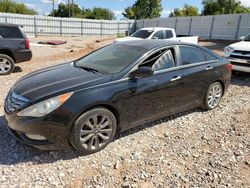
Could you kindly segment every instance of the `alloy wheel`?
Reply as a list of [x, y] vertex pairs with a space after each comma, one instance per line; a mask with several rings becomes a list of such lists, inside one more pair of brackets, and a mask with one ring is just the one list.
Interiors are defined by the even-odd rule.
[[222, 95], [222, 88], [220, 83], [217, 83], [213, 84], [208, 93], [207, 102], [207, 103], [209, 107], [209, 108], [213, 109], [218, 106], [219, 103], [221, 99]]
[[80, 133], [80, 141], [82, 145], [85, 149], [92, 150], [96, 150], [100, 148], [106, 144], [109, 140], [112, 135], [113, 130], [112, 129], [112, 122], [110, 118], [108, 116], [104, 115], [94, 115], [90, 117], [89, 117], [87, 121], [86, 120], [82, 126]]
[[11, 68], [11, 64], [8, 60], [4, 58], [0, 58], [0, 73], [5, 73], [9, 72]]

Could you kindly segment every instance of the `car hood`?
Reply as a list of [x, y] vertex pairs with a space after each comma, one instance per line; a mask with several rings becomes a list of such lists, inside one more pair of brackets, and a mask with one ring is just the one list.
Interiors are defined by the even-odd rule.
[[243, 41], [239, 42], [229, 45], [229, 47], [233, 48], [234, 50], [249, 51], [250, 51], [250, 42], [246, 41]]
[[111, 80], [112, 76], [102, 75], [97, 73], [89, 72], [83, 69], [76, 67], [71, 63], [66, 63], [37, 71], [27, 75], [16, 82], [16, 83], [13, 87], [14, 92], [32, 101], [35, 101], [50, 96], [78, 90], [86, 88], [94, 85], [103, 83]]
[[144, 40], [140, 38], [132, 37], [128, 36], [128, 37], [119, 38], [115, 39], [115, 42], [120, 42], [129, 41], [140, 40]]

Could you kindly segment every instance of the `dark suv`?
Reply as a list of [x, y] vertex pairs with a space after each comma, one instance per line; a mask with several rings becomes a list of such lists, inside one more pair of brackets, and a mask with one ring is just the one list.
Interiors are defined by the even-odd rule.
[[25, 34], [23, 32], [19, 27], [19, 26], [12, 24], [8, 24], [0, 23], [0, 75], [4, 75], [9, 74], [15, 69], [15, 63], [17, 63], [27, 61], [31, 59], [32, 57], [32, 53], [30, 49], [29, 41]]

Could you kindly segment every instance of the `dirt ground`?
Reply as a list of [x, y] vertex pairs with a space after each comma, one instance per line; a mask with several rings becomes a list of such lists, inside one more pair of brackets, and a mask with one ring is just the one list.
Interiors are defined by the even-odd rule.
[[[90, 37], [86, 38], [74, 37], [40, 37], [36, 38], [30, 38], [32, 51], [34, 56], [31, 61], [19, 64], [15, 72], [10, 75], [0, 77], [1, 82], [0, 95], [0, 187], [82, 187], [136, 187], [141, 188], [164, 187], [249, 187], [250, 183], [250, 74], [234, 73], [231, 86], [217, 109], [206, 112], [199, 109], [195, 109], [143, 125], [123, 133], [101, 152], [88, 156], [79, 156], [73, 151], [39, 151], [15, 141], [7, 132], [3, 111], [4, 98], [11, 87], [19, 78], [33, 71], [50, 66], [76, 59], [93, 50], [107, 44], [112, 43], [113, 37]], [[212, 41], [208, 42], [203, 41], [199, 44], [206, 47], [222, 55], [222, 49], [229, 43], [216, 42]], [[66, 40], [66, 44], [58, 46], [36, 46], [35, 43], [51, 39], [55, 40], [59, 39]]]

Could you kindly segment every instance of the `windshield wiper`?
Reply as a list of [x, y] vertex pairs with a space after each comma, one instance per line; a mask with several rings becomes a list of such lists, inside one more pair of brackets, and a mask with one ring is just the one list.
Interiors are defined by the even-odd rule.
[[76, 66], [79, 68], [81, 68], [87, 71], [95, 72], [99, 73], [99, 70], [93, 68], [81, 66]]

